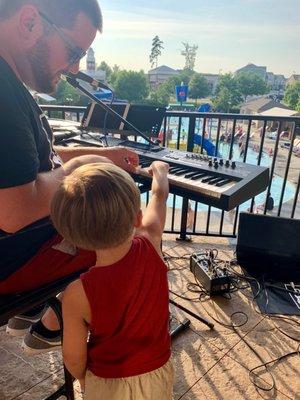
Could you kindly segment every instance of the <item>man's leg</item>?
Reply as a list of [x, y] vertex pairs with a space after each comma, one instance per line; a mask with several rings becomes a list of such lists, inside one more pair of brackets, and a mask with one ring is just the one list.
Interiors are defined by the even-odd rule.
[[[14, 274], [10, 276], [7, 280], [0, 282], [0, 294], [7, 294], [25, 292], [41, 287], [48, 283], [53, 282], [80, 270], [87, 269], [95, 264], [96, 258], [94, 252], [82, 250], [76, 250], [62, 241], [61, 237], [55, 236], [43, 245], [39, 252]], [[58, 322], [54, 312], [50, 308], [43, 316], [42, 321], [34, 325], [33, 329], [36, 325], [41, 338], [44, 334], [49, 336], [49, 349], [51, 349], [51, 343], [58, 343], [59, 332], [56, 332], [59, 328]], [[9, 325], [11, 326], [10, 333], [18, 336], [17, 327], [24, 334], [30, 326], [32, 317], [25, 315], [11, 320]]]
[[0, 282], [0, 294], [12, 294], [26, 292], [40, 287], [76, 272], [95, 265], [96, 257], [94, 252], [83, 250], [77, 250], [75, 254], [68, 250], [70, 249], [64, 249], [58, 250], [59, 245], [62, 241], [61, 236], [55, 236], [43, 245], [37, 254], [17, 271], [5, 280]]

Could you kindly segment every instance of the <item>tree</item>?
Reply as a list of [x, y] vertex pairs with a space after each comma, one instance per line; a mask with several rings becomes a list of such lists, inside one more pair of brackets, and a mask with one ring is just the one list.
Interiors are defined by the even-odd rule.
[[299, 110], [300, 96], [300, 82], [296, 82], [292, 84], [287, 86], [284, 97], [284, 101], [290, 108]]
[[209, 84], [206, 78], [202, 75], [198, 73], [194, 73], [190, 81], [189, 86], [189, 93], [190, 97], [196, 99], [196, 104], [198, 98], [203, 98], [207, 97], [210, 93], [211, 92]]
[[119, 73], [121, 72], [121, 68], [117, 65], [115, 64], [112, 68], [112, 74], [110, 75], [109, 84], [110, 82], [113, 86], [117, 78]]
[[232, 74], [228, 73], [220, 76], [218, 84], [216, 88], [216, 92], [215, 96], [213, 100], [213, 104], [217, 111], [225, 112], [229, 112], [233, 108], [237, 107], [242, 101], [242, 95], [237, 81]]
[[198, 45], [190, 45], [186, 42], [182, 42], [183, 47], [184, 45], [184, 50], [181, 51], [181, 56], [182, 54], [185, 58], [185, 65], [184, 69], [192, 71], [194, 70], [195, 63], [197, 51], [198, 49]]
[[106, 72], [106, 81], [110, 81], [110, 77], [113, 71], [111, 67], [104, 61], [102, 61], [98, 68], [97, 69], [97, 70], [101, 70]]
[[261, 95], [267, 93], [268, 89], [268, 87], [266, 83], [263, 78], [262, 78], [256, 74], [249, 72], [240, 72], [235, 78], [239, 86], [241, 92], [244, 97], [245, 102], [246, 101], [248, 96], [253, 95]]
[[77, 106], [82, 105], [87, 105], [89, 101], [87, 97], [83, 95], [81, 95], [79, 91], [75, 89], [75, 88], [65, 81], [61, 80], [58, 85], [55, 93], [54, 96], [56, 100], [56, 104], [67, 105], [73, 105]]
[[155, 65], [157, 69], [158, 62], [158, 58], [161, 54], [161, 50], [163, 49], [163, 41], [160, 40], [159, 36], [156, 35], [153, 39], [152, 41], [152, 45], [151, 52], [149, 58], [150, 63], [152, 69], [154, 66]]
[[143, 71], [138, 72], [132, 71], [120, 71], [117, 75], [114, 85], [115, 93], [117, 97], [130, 101], [140, 101], [144, 99], [148, 96], [149, 92], [149, 88], [146, 76]]
[[165, 83], [158, 87], [156, 91], [152, 91], [150, 94], [150, 98], [155, 105], [160, 106], [166, 106], [169, 104], [171, 95], [170, 92], [170, 90], [167, 84]]

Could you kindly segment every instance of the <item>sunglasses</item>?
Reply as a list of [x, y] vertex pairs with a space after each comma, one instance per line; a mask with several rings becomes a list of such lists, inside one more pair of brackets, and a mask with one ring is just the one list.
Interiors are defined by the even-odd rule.
[[57, 33], [65, 43], [67, 45], [68, 49], [68, 62], [70, 66], [76, 64], [88, 53], [74, 43], [74, 41], [70, 38], [58, 27], [56, 25], [50, 18], [43, 13], [44, 12], [39, 11], [39, 14], [43, 20], [47, 22]]

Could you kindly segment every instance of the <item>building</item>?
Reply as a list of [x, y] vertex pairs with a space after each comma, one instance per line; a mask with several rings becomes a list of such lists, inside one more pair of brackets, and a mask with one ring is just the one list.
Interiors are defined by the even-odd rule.
[[218, 84], [219, 76], [218, 74], [202, 73], [200, 74], [207, 80], [210, 87], [211, 93], [213, 95], [215, 94], [216, 90]]
[[149, 71], [148, 73], [150, 88], [153, 89], [157, 88], [159, 86], [165, 82], [171, 77], [179, 74], [179, 71], [171, 68], [165, 65], [163, 65]]
[[241, 73], [252, 73], [259, 76], [263, 79], [266, 80], [267, 72], [267, 67], [263, 66], [258, 66], [254, 64], [250, 63], [249, 64], [235, 71], [235, 75], [237, 75]]
[[279, 74], [275, 74], [272, 72], [268, 72], [266, 66], [258, 66], [250, 62], [249, 64], [235, 71], [235, 75], [242, 73], [251, 73], [256, 75], [260, 77], [265, 81], [269, 88], [269, 92], [268, 94], [276, 99], [281, 99], [283, 98], [286, 85], [286, 79], [283, 75]]
[[286, 85], [287, 86], [293, 84], [300, 81], [300, 75], [294, 74], [288, 79], [287, 78]]
[[286, 81], [287, 81], [284, 75], [276, 74], [272, 72], [267, 72], [266, 78], [266, 82], [270, 89], [269, 95], [274, 96], [281, 98], [283, 98], [286, 85]]
[[107, 81], [106, 80], [106, 72], [102, 70], [97, 70], [96, 68], [96, 64], [94, 50], [91, 48], [89, 48], [87, 53], [86, 64], [86, 70], [82, 70], [82, 72], [90, 76], [96, 80], [103, 82]]
[[256, 115], [273, 108], [275, 107], [281, 109], [290, 110], [288, 109], [290, 108], [285, 105], [266, 96], [262, 96], [253, 100], [248, 101], [242, 105], [240, 110], [240, 114], [249, 115]]

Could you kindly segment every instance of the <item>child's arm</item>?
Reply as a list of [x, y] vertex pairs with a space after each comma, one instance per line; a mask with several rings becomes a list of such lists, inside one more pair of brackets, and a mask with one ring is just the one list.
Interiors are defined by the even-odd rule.
[[85, 321], [90, 320], [90, 307], [81, 282], [80, 280], [76, 280], [67, 287], [63, 294], [62, 304], [63, 312], [63, 319], [64, 327], [62, 352], [63, 350], [63, 360], [69, 372], [80, 381], [82, 388], [84, 388], [84, 382], [86, 369], [87, 355], [87, 344], [88, 328]]
[[153, 176], [151, 191], [152, 191], [152, 195], [142, 219], [141, 225], [136, 233], [147, 237], [152, 242], [156, 249], [160, 252], [160, 245], [166, 218], [166, 203], [169, 192], [169, 185], [167, 176], [169, 169], [169, 165], [163, 162], [155, 161], [151, 165], [148, 171]]

